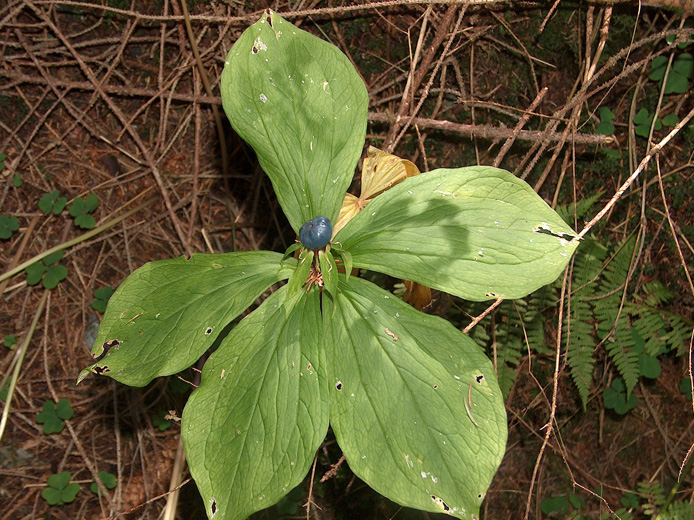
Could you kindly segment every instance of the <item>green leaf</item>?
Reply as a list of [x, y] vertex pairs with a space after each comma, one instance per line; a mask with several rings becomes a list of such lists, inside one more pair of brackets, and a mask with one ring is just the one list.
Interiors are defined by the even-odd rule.
[[578, 244], [569, 242], [576, 234], [527, 184], [506, 171], [490, 167], [472, 167], [457, 169], [439, 169], [409, 178], [375, 198], [366, 209], [355, 216], [335, 237], [352, 256], [353, 265], [409, 280], [471, 300], [480, 301], [492, 298], [519, 298], [553, 281], [561, 274]]
[[58, 474], [53, 474], [49, 476], [47, 482], [49, 486], [54, 488], [60, 490], [64, 489], [69, 483], [72, 477], [71, 473], [68, 471], [64, 471]]
[[92, 193], [87, 196], [85, 200], [85, 210], [87, 213], [91, 213], [95, 211], [95, 210], [99, 205], [99, 200], [97, 195]]
[[688, 78], [680, 74], [673, 70], [669, 75], [664, 91], [664, 94], [668, 95], [671, 94], [683, 94], [687, 92], [689, 86], [689, 82]]
[[60, 433], [64, 428], [63, 420], [57, 415], [56, 408], [54, 401], [48, 401], [43, 404], [42, 411], [37, 416], [36, 422], [43, 425], [43, 430], [44, 434]]
[[148, 263], [135, 271], [125, 280], [110, 299], [92, 350], [95, 357], [105, 354], [102, 360], [89, 367], [89, 371], [106, 372], [119, 382], [133, 386], [145, 386], [155, 377], [174, 374], [192, 365], [213, 343], [222, 330], [272, 284], [287, 278], [296, 265], [295, 259], [286, 259], [282, 268], [282, 254], [263, 251], [237, 253], [217, 254], [194, 254], [189, 261], [182, 257]]
[[67, 276], [68, 272], [66, 266], [60, 264], [56, 265], [52, 265], [48, 267], [43, 278], [43, 286], [47, 289], [54, 289], [60, 281], [64, 280]]
[[650, 125], [652, 121], [653, 116], [649, 114], [648, 110], [646, 108], [642, 108], [633, 118], [633, 122], [638, 125]]
[[25, 269], [27, 276], [27, 285], [34, 285], [38, 284], [41, 280], [46, 269], [45, 265], [40, 262], [36, 262]]
[[57, 190], [43, 195], [38, 204], [39, 208], [46, 214], [52, 213], [55, 215], [59, 214], [65, 207], [67, 203], [67, 199], [64, 197], [60, 197], [60, 192]]
[[83, 198], [78, 197], [70, 204], [69, 211], [70, 216], [75, 217], [85, 214], [85, 202]]
[[7, 239], [11, 238], [12, 234], [19, 229], [19, 222], [16, 216], [0, 215], [0, 239]]
[[560, 513], [558, 515], [563, 515], [567, 513], [569, 509], [570, 504], [568, 498], [565, 496], [558, 496], [554, 497], [546, 497], [542, 499], [540, 506], [542, 511], [545, 515], [549, 515], [554, 512]]
[[0, 171], [1, 173], [4, 169], [4, 162], [7, 158], [7, 156], [5, 153], [1, 153], [0, 151]]
[[56, 414], [60, 419], [64, 420], [68, 420], [72, 418], [74, 414], [74, 411], [70, 404], [68, 399], [62, 397], [58, 402], [55, 408]]
[[16, 347], [17, 340], [17, 336], [14, 334], [8, 334], [4, 336], [4, 346], [10, 349], [10, 350], [14, 350]]
[[605, 407], [609, 409], [613, 409], [618, 414], [623, 415], [637, 406], [638, 400], [634, 393], [630, 393], [628, 397], [627, 396], [626, 387], [624, 381], [620, 378], [615, 378], [613, 381], [611, 386], [605, 389], [603, 393], [603, 399]]
[[615, 114], [608, 107], [604, 106], [603, 106], [599, 108], [598, 112], [598, 116], [601, 122], [609, 123], [615, 118]]
[[88, 214], [80, 215], [74, 218], [74, 224], [83, 229], [91, 229], [95, 227], [96, 221], [93, 216]]
[[668, 61], [669, 61], [668, 57], [662, 55], [654, 58], [651, 64], [651, 71], [649, 74], [649, 79], [653, 81], [660, 81], [664, 78], [667, 65]]
[[50, 505], [62, 505], [61, 496], [61, 490], [51, 487], [47, 487], [42, 490], [41, 495], [44, 500]]
[[[18, 173], [14, 173], [12, 180], [12, 183], [13, 187], [17, 188], [22, 186], [23, 182], [22, 177], [22, 175]], [[0, 168], [0, 172], [1, 170], [3, 168]]]
[[679, 122], [679, 118], [676, 113], [675, 114], [674, 112], [667, 115], [662, 118], [662, 124], [667, 127], [672, 127], [676, 126]]
[[58, 262], [63, 258], [64, 254], [64, 250], [59, 250], [45, 257], [42, 261], [46, 266], [49, 266]]
[[162, 410], [151, 417], [153, 425], [159, 429], [160, 431], [164, 431], [168, 430], [171, 426], [171, 421], [164, 418], [167, 414], [167, 410]]
[[247, 29], [230, 50], [221, 79], [221, 91], [224, 109], [235, 131], [253, 147], [264, 170], [270, 178], [280, 203], [295, 233], [307, 221], [322, 214], [335, 223], [346, 190], [350, 183], [364, 144], [367, 117], [368, 97], [365, 85], [348, 59], [334, 46], [294, 26], [272, 11], [266, 11], [258, 22]]
[[60, 496], [62, 503], [70, 503], [74, 501], [80, 489], [80, 484], [76, 483], [69, 484], [61, 491]]
[[315, 254], [313, 250], [304, 249], [301, 253], [299, 259], [298, 267], [295, 269], [290, 278], [287, 285], [287, 298], [290, 298], [297, 294], [305, 284], [311, 271], [311, 266], [312, 266]]
[[[105, 471], [99, 471], [98, 474], [99, 479], [107, 489], [114, 489], [117, 484], [117, 480], [115, 475], [109, 472]], [[101, 492], [97, 484], [94, 480], [90, 486], [90, 490], [97, 495], [101, 496]]]
[[209, 517], [218, 520], [243, 520], [254, 512], [275, 504], [298, 484], [306, 474], [327, 431], [329, 411], [324, 348], [321, 339], [320, 291], [314, 290], [287, 300], [285, 286], [274, 293], [231, 332], [205, 364], [200, 385], [192, 394], [182, 414], [182, 438], [191, 473], [200, 491]]
[[354, 275], [347, 284], [343, 282], [334, 300], [323, 298], [325, 337], [329, 373], [331, 426], [350, 467], [356, 475], [380, 493], [404, 506], [435, 512], [445, 512], [459, 518], [474, 518], [504, 453], [507, 434], [505, 407], [491, 362], [472, 340], [443, 319], [418, 312], [395, 296]]
[[601, 135], [611, 135], [614, 133], [615, 129], [614, 125], [611, 123], [606, 122], [602, 122], [597, 125], [595, 130], [596, 134]]
[[109, 286], [105, 286], [94, 291], [94, 299], [91, 304], [92, 308], [103, 314], [104, 314], [109, 300], [112, 295], [113, 295], [114, 291], [113, 287]]

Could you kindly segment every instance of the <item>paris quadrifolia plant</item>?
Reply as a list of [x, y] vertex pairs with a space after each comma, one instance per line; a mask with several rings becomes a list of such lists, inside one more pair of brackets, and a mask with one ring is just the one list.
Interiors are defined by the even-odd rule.
[[[290, 24], [273, 11], [266, 11], [258, 22], [246, 30], [230, 50], [221, 79], [223, 106], [234, 129], [255, 151], [292, 228], [300, 239], [283, 254], [267, 251], [205, 254], [148, 263], [131, 274], [110, 298], [92, 353], [96, 361], [79, 375], [98, 373], [132, 386], [144, 386], [157, 377], [174, 374], [194, 364], [210, 347], [216, 347], [204, 366], [199, 387], [193, 391], [182, 414], [182, 437], [190, 470], [202, 496], [209, 518], [240, 520], [279, 501], [304, 479], [330, 426], [352, 471], [379, 493], [405, 506], [474, 520], [506, 448], [507, 425], [503, 398], [490, 360], [470, 338], [443, 319], [420, 312], [396, 296], [357, 275], [372, 270], [475, 301], [522, 297], [559, 277], [576, 247], [575, 232], [526, 184], [504, 170], [479, 166], [418, 172], [413, 164], [371, 148], [363, 169], [361, 198], [346, 194], [365, 143], [368, 97], [365, 85], [350, 62], [336, 47]], [[227, 333], [228, 325], [273, 285], [288, 280]]]

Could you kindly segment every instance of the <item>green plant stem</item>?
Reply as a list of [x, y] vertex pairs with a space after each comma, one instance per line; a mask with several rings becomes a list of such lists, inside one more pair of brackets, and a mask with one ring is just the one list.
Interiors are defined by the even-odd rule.
[[0, 283], [16, 274], [21, 272], [29, 266], [58, 251], [67, 249], [93, 237], [107, 230], [151, 204], [157, 199], [153, 198], [136, 207], [111, 221], [93, 229], [71, 240], [65, 242], [47, 250], [42, 252], [1, 275], [0, 276]]
[[676, 494], [679, 489], [680, 485], [686, 478], [692, 466], [692, 462], [694, 459], [694, 457], [690, 457], [690, 458], [685, 467], [682, 471], [680, 477], [672, 488], [664, 504], [663, 504], [654, 520], [662, 520], [663, 516], [674, 499]]
[[2, 440], [6, 425], [13, 395], [23, 362], [28, 346], [31, 341], [39, 319], [42, 314], [50, 291], [45, 289], [39, 305], [26, 336], [19, 350], [18, 355], [11, 379], [4, 408], [0, 422], [0, 441]]

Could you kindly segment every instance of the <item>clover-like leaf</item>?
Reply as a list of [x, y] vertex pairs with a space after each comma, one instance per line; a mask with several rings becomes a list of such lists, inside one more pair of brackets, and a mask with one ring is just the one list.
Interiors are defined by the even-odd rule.
[[209, 517], [218, 520], [242, 520], [254, 512], [275, 504], [304, 478], [328, 429], [328, 393], [324, 350], [322, 341], [319, 291], [313, 290], [287, 299], [285, 286], [274, 293], [232, 330], [205, 364], [200, 385], [192, 394], [182, 414], [182, 437], [190, 469], [200, 491]]
[[110, 299], [92, 350], [97, 362], [80, 375], [80, 380], [90, 372], [106, 373], [120, 382], [134, 386], [144, 386], [156, 377], [174, 374], [188, 368], [211, 346], [223, 329], [271, 285], [288, 277], [296, 263], [294, 258], [283, 260], [282, 254], [262, 251], [216, 254], [194, 254], [190, 260], [179, 258], [148, 263], [138, 269], [123, 282]]
[[295, 232], [307, 221], [319, 215], [326, 216], [332, 223], [336, 221], [345, 191], [352, 181], [353, 173], [364, 144], [368, 98], [365, 85], [346, 56], [334, 46], [288, 23], [276, 13], [267, 10], [258, 22], [245, 31], [229, 52], [221, 80], [221, 92], [224, 109], [235, 131], [253, 147], [264, 170], [270, 178], [280, 203]]
[[635, 408], [638, 402], [636, 395], [632, 391], [627, 397], [626, 386], [622, 378], [615, 378], [610, 387], [606, 388], [603, 394], [603, 400], [606, 408], [612, 409], [617, 413], [621, 415], [628, 413], [631, 409]]
[[108, 301], [115, 291], [112, 286], [107, 286], [94, 290], [94, 299], [91, 304], [92, 308], [103, 314], [106, 309]]
[[[117, 484], [117, 480], [115, 475], [109, 472], [105, 471], [99, 471], [98, 474], [99, 479], [102, 483], [107, 489], [114, 489]], [[97, 495], [101, 496], [101, 491], [99, 487], [95, 481], [91, 481], [90, 490]]]
[[64, 429], [64, 425], [63, 421], [72, 418], [74, 412], [68, 400], [63, 398], [58, 401], [57, 405], [52, 401], [48, 401], [44, 403], [42, 410], [38, 415], [36, 420], [39, 424], [43, 424], [43, 432], [46, 434], [59, 433]]
[[380, 272], [442, 290], [466, 299], [478, 301], [494, 298], [519, 298], [555, 280], [563, 270], [579, 243], [571, 241], [576, 234], [527, 184], [506, 171], [490, 167], [475, 166], [458, 169], [439, 169], [409, 178], [375, 198], [368, 207], [353, 218], [334, 239], [352, 254], [353, 266]]
[[61, 197], [58, 189], [54, 191], [43, 195], [38, 204], [39, 207], [43, 213], [48, 214], [53, 213], [55, 216], [61, 213], [67, 204], [67, 197]]
[[19, 222], [16, 216], [0, 215], [0, 239], [7, 239], [11, 238], [12, 234], [19, 229]]
[[94, 194], [89, 194], [86, 198], [78, 197], [72, 202], [69, 208], [69, 213], [74, 219], [75, 225], [84, 229], [91, 229], [95, 226], [96, 222], [94, 218], [91, 214], [99, 205], [99, 198]]
[[66, 471], [59, 474], [50, 475], [47, 481], [47, 487], [42, 490], [41, 496], [51, 505], [61, 505], [73, 502], [81, 486], [77, 483], [70, 483], [72, 476], [70, 472]]
[[165, 418], [167, 414], [167, 410], [162, 410], [157, 413], [151, 416], [152, 424], [161, 431], [167, 431], [171, 426], [171, 421]]

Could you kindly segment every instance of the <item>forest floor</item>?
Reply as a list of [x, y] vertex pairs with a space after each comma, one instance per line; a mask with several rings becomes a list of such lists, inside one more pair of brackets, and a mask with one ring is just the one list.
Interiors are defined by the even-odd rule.
[[[0, 8], [0, 299], [0, 390], [6, 423], [0, 442], [0, 519], [203, 519], [205, 512], [182, 455], [179, 416], [198, 374], [194, 369], [135, 389], [95, 375], [76, 386], [77, 374], [92, 361], [90, 351], [109, 291], [146, 262], [196, 253], [266, 249], [282, 252], [296, 239], [254, 154], [224, 120], [225, 165], [212, 107], [222, 108], [218, 85], [226, 54], [239, 36], [269, 6], [296, 25], [338, 46], [356, 64], [370, 96], [367, 144], [412, 160], [421, 171], [478, 164], [499, 166], [526, 180], [551, 206], [564, 211], [578, 232], [602, 209], [609, 210], [591, 226], [592, 247], [601, 252], [598, 271], [588, 276], [581, 250], [565, 276], [567, 284], [590, 289], [558, 302], [562, 279], [540, 296], [498, 306], [471, 331], [495, 362], [506, 397], [509, 437], [506, 454], [483, 504], [482, 519], [553, 518], [694, 518], [694, 481], [687, 465], [694, 442], [691, 371], [694, 288], [690, 275], [694, 262], [694, 124], [685, 124], [694, 113], [694, 23], [679, 11], [624, 3], [472, 1], [453, 4], [394, 0], [364, 4], [330, 0], [189, 2], [191, 27], [201, 59], [197, 62], [180, 3], [166, 0], [77, 2], [10, 0]], [[426, 519], [439, 515], [401, 508], [368, 488], [344, 464], [322, 481], [341, 455], [331, 433], [318, 452], [314, 474], [276, 506], [252, 518], [375, 519]], [[445, 316], [462, 329], [488, 307], [437, 294], [426, 311]], [[51, 475], [67, 471], [79, 488], [62, 495], [64, 504], [50, 505], [42, 494]], [[35, 261], [54, 247], [64, 256], [45, 259], [44, 280], [12, 268]], [[595, 303], [616, 295], [617, 318]], [[634, 351], [640, 368], [624, 369], [619, 358]], [[107, 492], [99, 494], [89, 488], [100, 471]], [[614, 382], [632, 379], [634, 401]], [[210, 93], [201, 79], [199, 62], [211, 80]]]

